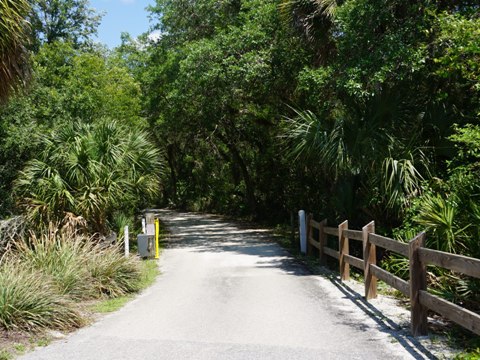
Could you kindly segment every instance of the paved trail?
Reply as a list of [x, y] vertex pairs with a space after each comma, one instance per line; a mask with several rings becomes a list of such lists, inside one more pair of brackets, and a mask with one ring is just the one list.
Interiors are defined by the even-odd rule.
[[25, 355], [21, 359], [117, 359], [362, 359], [414, 359], [414, 351], [405, 349], [371, 318], [361, 311], [329, 281], [319, 276], [313, 276], [290, 258], [286, 252], [268, 240], [268, 233], [262, 230], [241, 228], [213, 217], [162, 211], [161, 218], [170, 227], [172, 238], [161, 257], [160, 266], [162, 273], [157, 282], [143, 294], [116, 313], [107, 316], [98, 322], [46, 347]]

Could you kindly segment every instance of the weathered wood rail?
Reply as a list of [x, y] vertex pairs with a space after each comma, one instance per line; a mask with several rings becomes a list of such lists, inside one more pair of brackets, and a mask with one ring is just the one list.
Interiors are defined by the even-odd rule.
[[[433, 265], [451, 270], [471, 277], [480, 278], [480, 259], [472, 258], [425, 248], [425, 233], [421, 233], [407, 243], [402, 243], [390, 238], [375, 234], [375, 225], [373, 221], [359, 230], [348, 229], [348, 220], [335, 227], [327, 227], [327, 220], [316, 222], [310, 214], [307, 218], [307, 254], [312, 254], [314, 248], [318, 249], [321, 263], [324, 264], [327, 256], [338, 259], [341, 280], [347, 280], [350, 276], [350, 265], [364, 272], [365, 296], [367, 300], [377, 297], [377, 279], [381, 280], [410, 298], [411, 308], [411, 330], [414, 336], [427, 335], [427, 310], [429, 309], [460, 325], [480, 336], [480, 315], [432, 294], [427, 291], [427, 281], [426, 271], [427, 265]], [[404, 280], [381, 268], [376, 261], [376, 250], [377, 246], [407, 258], [409, 262], [409, 281]], [[354, 257], [350, 253], [350, 240], [362, 242], [363, 258]], [[327, 246], [328, 235], [338, 238], [338, 251]], [[315, 228], [318, 233], [317, 239], [313, 238]]]

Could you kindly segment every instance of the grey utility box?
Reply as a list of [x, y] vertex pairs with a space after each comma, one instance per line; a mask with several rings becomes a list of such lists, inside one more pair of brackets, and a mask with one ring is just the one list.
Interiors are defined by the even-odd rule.
[[147, 258], [154, 257], [155, 255], [155, 248], [154, 235], [140, 234], [137, 236], [138, 250], [139, 256], [142, 258]]

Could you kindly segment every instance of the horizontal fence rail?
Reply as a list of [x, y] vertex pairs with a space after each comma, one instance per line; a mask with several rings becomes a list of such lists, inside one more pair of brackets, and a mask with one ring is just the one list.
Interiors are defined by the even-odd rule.
[[346, 229], [344, 230], [343, 231], [343, 236], [344, 236], [349, 239], [358, 240], [362, 241], [363, 239], [363, 235], [362, 231], [352, 230]]
[[422, 248], [419, 251], [419, 256], [422, 262], [424, 262], [444, 268], [464, 274], [476, 278], [480, 278], [480, 259], [472, 258], [460, 255], [452, 254], [430, 249]]
[[[427, 335], [427, 311], [431, 310], [460, 325], [480, 336], [480, 315], [428, 292], [427, 288], [426, 273], [427, 265], [433, 265], [454, 271], [471, 277], [480, 278], [480, 259], [463, 256], [425, 248], [425, 233], [420, 234], [408, 243], [404, 243], [376, 234], [374, 222], [369, 223], [360, 230], [353, 230], [348, 228], [348, 220], [335, 227], [327, 226], [327, 220], [316, 221], [311, 214], [307, 218], [307, 253], [311, 254], [315, 247], [318, 251], [321, 263], [325, 264], [327, 255], [339, 261], [340, 276], [342, 280], [348, 280], [350, 276], [350, 265], [364, 272], [365, 288], [365, 296], [367, 300], [377, 297], [377, 279], [381, 280], [410, 298], [411, 308], [411, 330], [414, 336]], [[405, 281], [377, 265], [376, 260], [376, 251], [377, 247], [396, 253], [408, 259], [409, 265], [409, 281]], [[349, 240], [359, 241], [362, 243], [363, 259], [350, 255]], [[338, 238], [338, 251], [327, 246], [328, 236]]]

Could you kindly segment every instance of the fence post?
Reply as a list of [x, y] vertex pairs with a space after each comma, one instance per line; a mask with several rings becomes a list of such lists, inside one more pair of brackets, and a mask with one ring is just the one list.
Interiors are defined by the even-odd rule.
[[339, 267], [341, 278], [341, 280], [350, 280], [350, 268], [349, 264], [345, 262], [344, 255], [349, 255], [349, 239], [343, 234], [343, 230], [348, 229], [348, 220], [346, 220], [338, 226], [339, 253]]
[[319, 253], [320, 264], [325, 266], [326, 262], [324, 251], [324, 248], [327, 244], [327, 237], [324, 231], [324, 227], [327, 226], [327, 219], [325, 219], [320, 222], [319, 227], [319, 248], [320, 246]]
[[312, 234], [311, 220], [313, 219], [313, 214], [311, 213], [309, 213], [307, 217], [306, 224], [307, 250], [307, 255], [311, 255], [313, 250], [313, 247], [310, 241]]
[[124, 235], [125, 253], [125, 257], [128, 257], [129, 255], [129, 230], [128, 226], [125, 226], [124, 231]]
[[426, 290], [426, 268], [425, 264], [421, 262], [418, 253], [418, 249], [425, 246], [425, 232], [422, 232], [409, 242], [409, 254], [410, 276], [410, 291], [411, 313], [411, 329], [413, 336], [427, 335], [427, 308], [422, 305], [419, 300], [419, 296], [420, 290]]
[[366, 300], [372, 299], [377, 297], [377, 278], [373, 276], [370, 270], [370, 264], [376, 265], [376, 246], [370, 242], [368, 234], [375, 232], [375, 225], [374, 220], [362, 228], [363, 238], [363, 246], [364, 268], [365, 292], [365, 296]]

